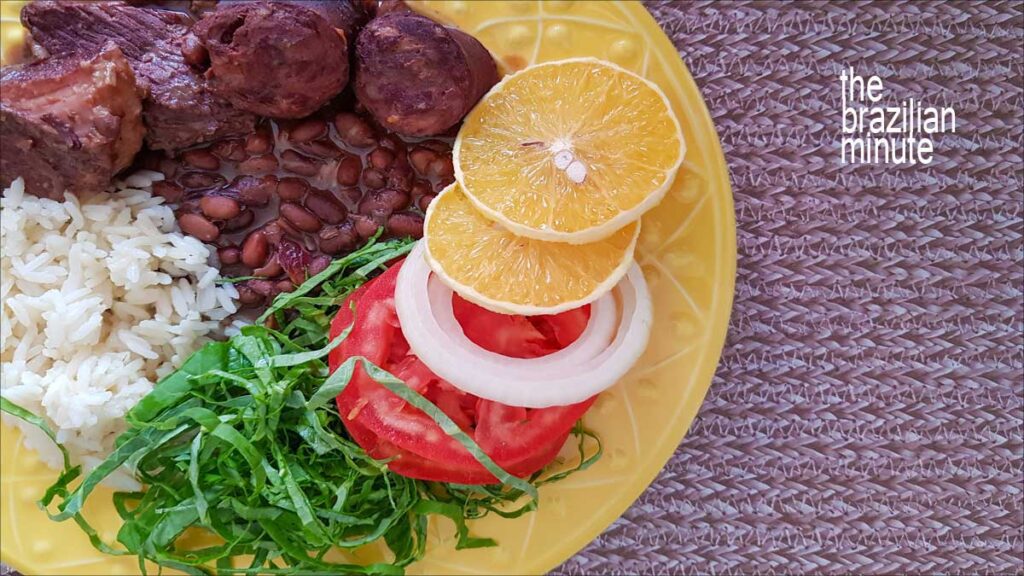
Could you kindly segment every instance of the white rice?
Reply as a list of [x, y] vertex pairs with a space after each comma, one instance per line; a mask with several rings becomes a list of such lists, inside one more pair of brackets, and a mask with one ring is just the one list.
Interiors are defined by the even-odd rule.
[[[100, 194], [84, 202], [67, 193], [63, 203], [26, 195], [20, 178], [3, 192], [0, 209], [0, 395], [46, 419], [76, 460], [90, 470], [111, 452], [114, 438], [124, 429], [124, 414], [152, 389], [155, 382], [182, 364], [235, 309], [236, 290], [231, 285], [217, 286], [218, 270], [208, 264], [211, 252], [199, 241], [177, 231], [173, 212], [148, 190], [152, 183], [163, 175], [141, 171], [115, 183], [116, 192]], [[60, 455], [46, 437], [12, 417], [4, 421], [17, 424], [26, 432], [26, 444], [39, 451], [50, 465], [59, 467]], [[133, 486], [129, 476], [123, 472], [109, 483], [124, 487]]]

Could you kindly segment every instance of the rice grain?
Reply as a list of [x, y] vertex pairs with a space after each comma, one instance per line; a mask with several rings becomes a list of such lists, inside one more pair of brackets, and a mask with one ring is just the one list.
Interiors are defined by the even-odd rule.
[[[83, 201], [68, 193], [62, 203], [25, 194], [22, 180], [16, 180], [0, 199], [0, 395], [45, 418], [76, 461], [91, 469], [111, 452], [114, 439], [124, 428], [124, 416], [158, 381], [183, 363], [193, 351], [202, 346], [236, 308], [237, 293], [233, 285], [218, 285], [219, 271], [210, 265], [211, 252], [198, 240], [178, 232], [172, 210], [147, 189], [161, 174], [141, 171], [115, 183], [115, 189]], [[22, 426], [28, 446], [36, 449], [51, 466], [58, 466], [60, 458], [52, 443], [32, 427]], [[128, 489], [135, 484], [124, 470], [109, 483]], [[21, 423], [11, 417], [4, 422]]]

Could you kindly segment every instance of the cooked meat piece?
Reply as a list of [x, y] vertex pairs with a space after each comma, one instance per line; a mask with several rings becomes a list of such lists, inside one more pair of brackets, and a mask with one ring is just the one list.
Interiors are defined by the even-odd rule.
[[368, 16], [361, 5], [352, 0], [279, 0], [303, 6], [318, 13], [333, 27], [343, 32], [350, 48], [354, 47], [358, 33], [368, 20]]
[[149, 58], [160, 56], [164, 44], [172, 42], [186, 31], [193, 21], [186, 13], [162, 9], [138, 7], [115, 1], [90, 2], [47, 0], [39, 0], [28, 5], [21, 12], [22, 23], [31, 33], [33, 40], [54, 55], [96, 52], [108, 42], [112, 41], [118, 44], [133, 66]]
[[348, 48], [343, 34], [337, 30], [317, 11], [296, 2], [261, 2], [224, 3], [197, 23], [193, 31], [209, 54], [210, 64], [206, 77], [213, 92], [229, 101], [237, 108], [261, 115], [279, 118], [301, 118], [314, 112], [343, 90], [348, 81]]
[[410, 12], [393, 12], [373, 19], [358, 36], [355, 90], [358, 99], [385, 128], [407, 136], [423, 136], [439, 134], [458, 123], [483, 95], [498, 79], [497, 69], [489, 52], [474, 38], [456, 29], [445, 27], [423, 16]]
[[55, 57], [22, 66], [6, 68], [0, 76], [0, 140], [3, 144], [3, 152], [0, 156], [0, 184], [6, 187], [18, 177], [24, 177], [27, 191], [38, 196], [61, 199], [65, 190], [86, 195], [102, 191], [116, 173], [127, 167], [141, 147], [145, 130], [140, 116], [144, 91], [137, 85], [131, 67], [120, 49], [111, 42], [98, 54], [90, 58], [81, 56]]
[[202, 76], [186, 63], [181, 46], [192, 20], [187, 14], [163, 9], [135, 7], [119, 2], [59, 2], [51, 0], [40, 0], [26, 6], [21, 14], [23, 24], [30, 30], [33, 40], [52, 55], [73, 54], [94, 54], [111, 40], [120, 46], [131, 65], [140, 84], [149, 90], [149, 95], [144, 104], [144, 119], [148, 128], [147, 143], [151, 149], [174, 150], [229, 135], [246, 133], [252, 129], [256, 119], [251, 114], [235, 109], [227, 102], [210, 93]]
[[411, 12], [412, 10], [404, 0], [382, 0], [378, 3], [373, 1], [374, 7], [374, 16], [380, 16], [395, 12]]
[[154, 7], [182, 12], [188, 12], [194, 15], [200, 15], [207, 11], [214, 9], [218, 0], [127, 0], [127, 3], [138, 6], [147, 6]]

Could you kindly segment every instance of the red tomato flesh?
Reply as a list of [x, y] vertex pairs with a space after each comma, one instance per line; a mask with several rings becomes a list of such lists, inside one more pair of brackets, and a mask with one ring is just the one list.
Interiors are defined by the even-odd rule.
[[545, 356], [568, 346], [578, 339], [589, 321], [590, 309], [588, 305], [557, 315], [523, 316], [501, 314], [487, 310], [464, 299], [456, 294], [453, 298], [453, 311], [456, 319], [469, 339], [486, 350], [507, 356], [519, 358], [533, 358]]
[[[438, 377], [411, 352], [399, 325], [393, 297], [401, 261], [348, 296], [332, 323], [332, 338], [352, 325], [351, 333], [329, 356], [332, 371], [351, 356], [362, 356], [391, 373], [435, 404], [478, 444], [503, 469], [518, 476], [530, 476], [553, 459], [565, 441], [573, 425], [592, 404], [594, 397], [575, 405], [536, 409], [507, 406], [464, 393]], [[396, 473], [419, 479], [469, 484], [493, 483], [497, 481], [461, 444], [443, 432], [433, 419], [378, 384], [358, 365], [348, 386], [337, 398], [339, 413], [352, 438], [377, 459], [393, 458], [388, 467]], [[531, 358], [549, 354], [571, 344], [582, 332], [589, 319], [589, 306], [558, 315], [533, 317], [510, 316], [494, 313], [454, 296], [454, 312], [467, 337], [488, 351], [519, 358]], [[353, 327], [352, 302], [356, 306]]]

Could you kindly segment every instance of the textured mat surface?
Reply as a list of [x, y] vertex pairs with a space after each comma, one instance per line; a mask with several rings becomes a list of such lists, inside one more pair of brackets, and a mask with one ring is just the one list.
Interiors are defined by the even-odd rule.
[[[777, 573], [1024, 573], [1024, 342], [1023, 265], [1024, 17], [1020, 3], [677, 3], [647, 5], [678, 46], [712, 111], [730, 167], [737, 207], [739, 272], [730, 336], [715, 381], [687, 438], [659, 478], [622, 518], [556, 574]], [[936, 161], [929, 167], [841, 166], [838, 70], [851, 64], [862, 74], [879, 74], [896, 100], [912, 97], [957, 110], [958, 133], [938, 139]]]
[[[1024, 573], [1024, 393], [1022, 284], [1024, 280], [1022, 123], [1024, 20], [1021, 3], [672, 3], [646, 4], [677, 46], [711, 109], [730, 168], [737, 210], [739, 258], [736, 300], [727, 344], [712, 388], [686, 439], [659, 478], [620, 520], [556, 574], [774, 573]], [[839, 157], [840, 112], [838, 70], [852, 64], [860, 75], [879, 74], [894, 101], [913, 97], [933, 106], [954, 106], [958, 133], [938, 138], [936, 161], [927, 167], [842, 166]]]

